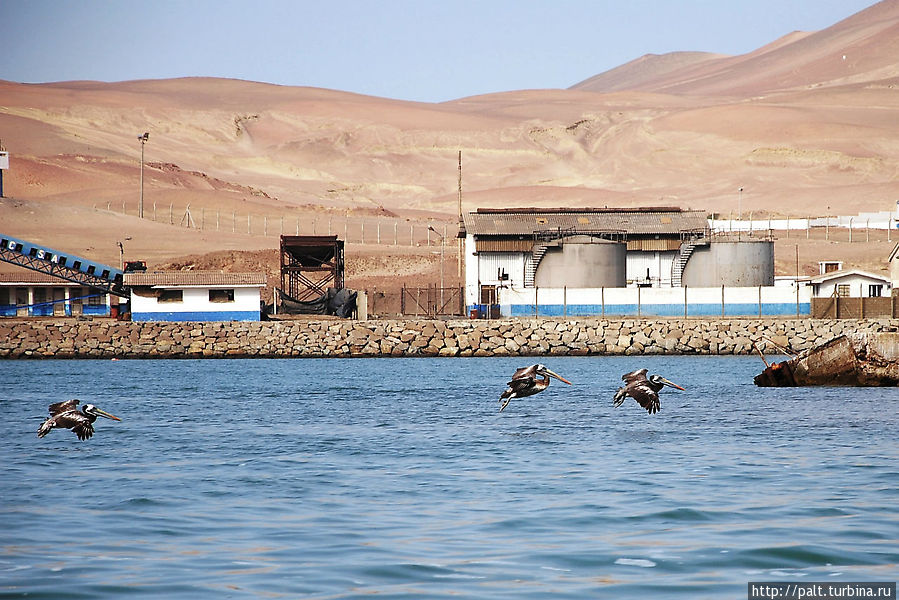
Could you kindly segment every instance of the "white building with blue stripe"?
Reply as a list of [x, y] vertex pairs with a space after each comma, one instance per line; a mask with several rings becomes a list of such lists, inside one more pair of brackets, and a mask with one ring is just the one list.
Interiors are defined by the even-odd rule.
[[202, 271], [172, 271], [168, 272], [149, 272], [125, 273], [124, 284], [131, 289], [131, 321], [256, 321], [261, 319], [261, 291], [266, 285], [265, 273], [233, 273]]

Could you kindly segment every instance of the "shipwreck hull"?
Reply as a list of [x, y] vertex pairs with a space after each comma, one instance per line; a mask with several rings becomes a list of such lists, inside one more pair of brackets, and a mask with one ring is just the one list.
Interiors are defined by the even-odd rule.
[[899, 386], [899, 332], [857, 334], [836, 337], [787, 361], [772, 364], [754, 378], [755, 385], [762, 387], [830, 386]]

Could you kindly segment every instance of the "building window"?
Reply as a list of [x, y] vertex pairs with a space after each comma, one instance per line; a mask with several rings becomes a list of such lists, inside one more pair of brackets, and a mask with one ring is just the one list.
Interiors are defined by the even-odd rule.
[[157, 295], [157, 303], [179, 303], [183, 302], [183, 290], [160, 290]]
[[105, 294], [91, 294], [87, 299], [87, 304], [93, 306], [98, 306], [106, 303], [105, 298]]
[[839, 284], [836, 289], [838, 297], [850, 297], [850, 284]]
[[10, 290], [3, 286], [0, 290], [0, 305], [9, 305], [13, 303], [10, 301], [11, 297]]
[[871, 284], [869, 286], [869, 297], [882, 297], [882, 291], [883, 285]]
[[234, 289], [209, 289], [209, 303], [227, 303], [234, 302]]

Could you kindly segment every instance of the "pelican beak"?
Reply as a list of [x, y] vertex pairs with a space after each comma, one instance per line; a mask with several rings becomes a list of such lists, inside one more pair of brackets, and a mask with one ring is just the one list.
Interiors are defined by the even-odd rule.
[[683, 391], [686, 389], [664, 378], [660, 378], [663, 384], [674, 388]]
[[105, 411], [101, 409], [94, 407], [94, 411], [97, 415], [117, 421], [121, 421], [120, 418]]
[[571, 382], [554, 372], [548, 369], [545, 369], [546, 374], [563, 382], [569, 385], [572, 385]]

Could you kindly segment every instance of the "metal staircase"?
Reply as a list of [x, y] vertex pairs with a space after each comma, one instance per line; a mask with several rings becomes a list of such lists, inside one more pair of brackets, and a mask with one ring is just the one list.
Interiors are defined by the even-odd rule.
[[524, 287], [534, 287], [536, 272], [542, 259], [550, 246], [559, 246], [561, 243], [544, 243], [536, 242], [533, 248], [531, 261], [526, 265], [524, 276]]
[[678, 254], [674, 259], [672, 263], [671, 282], [672, 287], [682, 287], [682, 279], [684, 270], [692, 254], [696, 247], [709, 245], [710, 241], [707, 237], [701, 238], [692, 238], [683, 240], [680, 246]]

